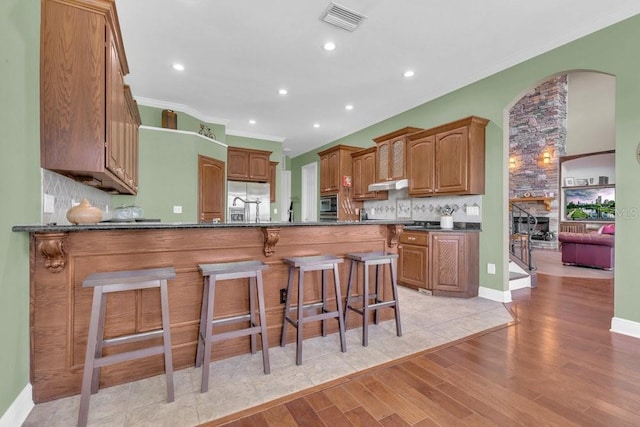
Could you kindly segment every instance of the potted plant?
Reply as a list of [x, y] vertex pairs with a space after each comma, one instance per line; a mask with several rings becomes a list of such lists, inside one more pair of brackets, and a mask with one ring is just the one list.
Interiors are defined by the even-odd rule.
[[443, 229], [453, 229], [453, 213], [457, 210], [457, 206], [452, 206], [448, 205], [440, 206], [437, 209], [440, 215], [441, 215], [440, 220], [440, 227]]

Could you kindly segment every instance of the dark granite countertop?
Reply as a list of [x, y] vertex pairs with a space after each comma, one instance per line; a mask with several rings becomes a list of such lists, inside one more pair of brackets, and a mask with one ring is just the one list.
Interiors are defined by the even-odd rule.
[[434, 232], [478, 232], [482, 231], [480, 223], [455, 222], [453, 229], [445, 229], [441, 228], [439, 222], [421, 221], [417, 221], [413, 223], [404, 227], [405, 230], [415, 231]]
[[17, 225], [12, 227], [12, 231], [17, 232], [70, 232], [81, 231], [144, 230], [179, 229], [205, 229], [228, 228], [244, 228], [251, 227], [255, 228], [272, 227], [309, 227], [326, 226], [371, 225], [386, 225], [401, 224], [406, 226], [414, 225], [414, 221], [390, 220], [367, 220], [363, 221], [310, 222], [272, 222], [250, 223], [178, 223], [146, 222], [103, 222], [95, 224], [71, 225], [44, 224], [26, 225]]

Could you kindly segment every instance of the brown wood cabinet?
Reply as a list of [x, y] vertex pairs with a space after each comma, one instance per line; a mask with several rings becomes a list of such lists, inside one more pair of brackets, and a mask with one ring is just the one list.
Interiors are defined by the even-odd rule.
[[267, 151], [239, 148], [233, 147], [229, 147], [227, 151], [227, 177], [229, 180], [244, 181], [269, 182], [270, 164], [269, 159], [271, 152]]
[[434, 295], [458, 296], [471, 297], [478, 295], [479, 279], [479, 233], [434, 232], [430, 233], [430, 253], [431, 269], [430, 273], [431, 287]]
[[370, 192], [368, 189], [369, 185], [374, 183], [376, 178], [375, 174], [376, 158], [376, 146], [371, 148], [359, 151], [351, 154], [353, 165], [353, 178], [352, 182], [353, 188], [353, 199], [362, 201], [367, 200], [386, 200], [388, 197], [388, 191], [376, 191]]
[[427, 274], [429, 270], [428, 265], [428, 233], [424, 232], [419, 232], [403, 231], [399, 239], [398, 251], [399, 255], [398, 271], [398, 275], [397, 279], [398, 283], [406, 285], [414, 289], [423, 288], [428, 288], [429, 282]]
[[123, 45], [114, 2], [106, 0], [43, 0], [42, 5], [40, 71], [41, 166], [104, 190], [127, 194], [136, 194], [138, 187], [138, 130], [140, 118], [136, 105], [123, 79], [129, 71]]
[[270, 183], [270, 202], [275, 204], [276, 200], [276, 191], [277, 183], [276, 172], [276, 168], [278, 164], [278, 162], [270, 162], [269, 185]]
[[398, 283], [414, 289], [420, 288], [430, 290], [433, 295], [464, 297], [477, 296], [479, 284], [479, 232], [448, 232], [403, 231], [399, 240], [398, 252], [399, 256], [398, 271]]
[[408, 141], [407, 172], [409, 180], [409, 186], [408, 195], [414, 196], [480, 194], [484, 194], [485, 156], [485, 130], [488, 120], [472, 116], [467, 118], [412, 134], [407, 137]]
[[320, 194], [333, 194], [340, 193], [342, 189], [342, 176], [353, 176], [351, 153], [359, 151], [363, 148], [343, 145], [338, 145], [318, 153], [320, 157]]
[[407, 135], [423, 130], [420, 128], [410, 127], [406, 127], [382, 136], [373, 139], [377, 146], [376, 155], [376, 181], [379, 182], [406, 178], [406, 151]]
[[226, 193], [224, 185], [224, 175], [225, 165], [222, 161], [204, 156], [198, 154], [198, 182], [199, 196], [198, 201], [199, 209], [199, 222], [211, 222], [216, 218], [220, 221], [224, 221], [224, 205], [226, 197]]

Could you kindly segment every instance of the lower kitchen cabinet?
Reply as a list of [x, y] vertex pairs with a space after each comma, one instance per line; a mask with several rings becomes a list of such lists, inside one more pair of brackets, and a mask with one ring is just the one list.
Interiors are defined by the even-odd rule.
[[428, 263], [428, 232], [404, 232], [400, 235], [398, 250], [399, 256], [397, 283], [403, 284], [414, 289], [425, 288], [427, 283]]
[[467, 297], [477, 296], [479, 284], [479, 233], [473, 232], [443, 232], [405, 231], [400, 235], [399, 254], [398, 283], [414, 289], [424, 288], [431, 291], [433, 295], [444, 296]]

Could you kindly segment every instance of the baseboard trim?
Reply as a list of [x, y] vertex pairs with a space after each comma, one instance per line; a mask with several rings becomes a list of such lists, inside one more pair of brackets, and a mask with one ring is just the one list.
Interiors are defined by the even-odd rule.
[[636, 338], [640, 338], [640, 323], [633, 321], [616, 317], [612, 317], [611, 326], [610, 331], [621, 334], [631, 336]]
[[0, 427], [13, 427], [22, 425], [33, 408], [34, 404], [32, 398], [32, 387], [30, 383], [27, 384], [0, 419]]
[[510, 291], [500, 291], [486, 287], [480, 286], [478, 296], [487, 299], [504, 303], [508, 303], [512, 302], [511, 293]]

